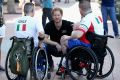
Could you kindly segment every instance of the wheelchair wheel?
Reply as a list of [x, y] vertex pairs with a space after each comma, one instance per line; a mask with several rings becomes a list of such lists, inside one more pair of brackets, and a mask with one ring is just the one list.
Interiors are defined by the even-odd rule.
[[9, 80], [15, 80], [19, 77], [18, 76], [17, 74], [13, 74], [10, 69], [10, 62], [9, 64], [10, 53], [11, 49], [10, 49], [7, 55], [5, 65], [5, 72], [8, 79]]
[[98, 61], [96, 56], [94, 52], [90, 49], [85, 47], [79, 46], [77, 47], [76, 47], [69, 51], [69, 52], [66, 56], [66, 68], [68, 72], [68, 73], [71, 77], [73, 80], [78, 80], [79, 77], [82, 76], [88, 80], [92, 80], [96, 77], [98, 69]]
[[98, 71], [97, 78], [100, 78], [101, 79], [109, 76], [113, 70], [114, 68], [115, 61], [113, 53], [109, 47], [107, 45], [106, 48], [106, 55], [103, 60], [103, 63], [101, 68], [100, 70], [100, 65]]
[[35, 67], [34, 65], [35, 70], [35, 74], [36, 80], [44, 80], [46, 77], [48, 70], [48, 60], [47, 55], [44, 49], [38, 49], [37, 53], [35, 55], [35, 59], [34, 63]]

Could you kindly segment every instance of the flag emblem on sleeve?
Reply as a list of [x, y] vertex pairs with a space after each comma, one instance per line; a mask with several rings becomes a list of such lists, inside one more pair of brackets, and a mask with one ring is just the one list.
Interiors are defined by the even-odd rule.
[[17, 27], [16, 31], [26, 31], [26, 24], [18, 24]]
[[98, 24], [102, 23], [103, 21], [101, 17], [99, 16], [94, 18], [96, 19], [96, 20]]

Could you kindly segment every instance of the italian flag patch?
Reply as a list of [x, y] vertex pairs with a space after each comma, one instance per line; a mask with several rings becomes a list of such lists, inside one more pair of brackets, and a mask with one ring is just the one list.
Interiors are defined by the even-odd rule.
[[18, 24], [16, 30], [17, 31], [26, 31], [26, 24]]

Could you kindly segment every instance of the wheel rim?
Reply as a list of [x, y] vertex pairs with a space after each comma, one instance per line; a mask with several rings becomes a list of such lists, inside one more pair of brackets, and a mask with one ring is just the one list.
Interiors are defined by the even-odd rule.
[[[47, 64], [48, 66], [47, 57], [45, 51], [43, 50], [45, 52], [41, 53], [41, 49], [40, 48], [37, 52], [36, 56], [39, 56], [35, 58], [35, 68], [36, 76], [38, 80], [44, 80], [46, 76], [48, 67]], [[42, 54], [42, 55], [41, 56], [41, 54]], [[44, 65], [43, 66], [43, 64], [44, 64]]]
[[[13, 80], [16, 79], [18, 77], [18, 75], [12, 73], [9, 67], [10, 67], [9, 58], [10, 58], [10, 53], [9, 52], [6, 59], [6, 63], [5, 63], [5, 72], [6, 72], [6, 75], [9, 80]], [[9, 51], [10, 52], [10, 51]]]
[[[81, 75], [85, 77], [90, 79], [90, 80], [94, 79], [95, 75], [96, 77], [98, 67], [97, 62], [98, 62], [96, 58], [97, 57], [93, 57], [96, 55], [92, 55], [95, 54], [90, 50], [86, 49], [88, 48], [81, 47], [77, 47], [75, 48], [74, 48], [69, 52], [69, 56], [67, 56], [67, 64], [66, 62], [68, 72], [73, 80], [79, 80], [75, 77], [80, 76], [81, 76]], [[68, 65], [68, 60], [70, 57], [70, 54], [72, 54], [74, 53], [75, 56], [77, 54], [76, 58], [77, 57], [80, 55], [84, 55], [84, 57], [82, 56], [78, 58], [80, 58], [79, 61], [76, 62], [79, 62], [78, 64], [83, 65], [81, 64], [80, 63], [80, 62], [83, 63], [87, 66], [85, 66], [81, 67], [80, 65], [80, 68], [81, 69], [74, 71], [73, 72], [72, 67], [70, 70], [70, 67]], [[87, 51], [85, 52], [89, 55], [90, 59], [86, 57], [85, 56], [84, 54], [86, 53], [82, 53], [80, 50], [82, 50]], [[78, 56], [78, 52], [81, 52], [79, 54]], [[93, 54], [90, 54], [90, 52], [93, 53]], [[94, 65], [93, 62], [96, 62]], [[92, 74], [92, 75], [89, 74], [93, 73]], [[76, 50], [77, 52], [75, 52]], [[74, 55], [71, 55], [72, 56]]]

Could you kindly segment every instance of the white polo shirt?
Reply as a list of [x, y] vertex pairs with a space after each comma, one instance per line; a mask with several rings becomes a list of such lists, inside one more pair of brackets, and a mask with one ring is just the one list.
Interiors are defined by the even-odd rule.
[[104, 35], [103, 23], [103, 19], [102, 19], [101, 15], [96, 15], [91, 12], [89, 13], [84, 17], [81, 19], [80, 23], [79, 30], [84, 32], [84, 35], [79, 39], [82, 41], [86, 43], [90, 43], [89, 42], [86, 38], [86, 34], [88, 31], [91, 32], [95, 32], [95, 33], [100, 35]]
[[15, 23], [15, 36], [21, 38], [33, 37], [34, 39], [34, 46], [37, 47], [38, 45], [38, 36], [39, 32], [44, 32], [43, 28], [40, 24], [40, 22], [36, 21], [33, 17], [27, 16], [23, 16], [19, 18], [18, 18]]

